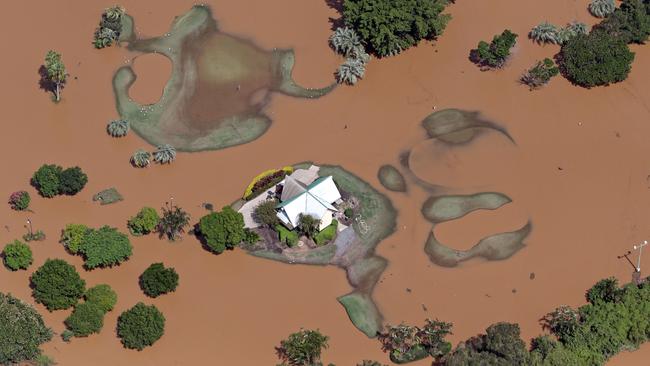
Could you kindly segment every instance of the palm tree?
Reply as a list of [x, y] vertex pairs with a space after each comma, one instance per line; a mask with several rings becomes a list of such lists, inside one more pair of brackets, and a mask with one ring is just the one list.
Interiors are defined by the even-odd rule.
[[307, 237], [312, 238], [318, 232], [318, 228], [322, 222], [318, 219], [308, 214], [304, 215], [300, 213], [298, 223], [298, 231]]
[[160, 164], [170, 163], [175, 160], [176, 156], [176, 149], [172, 146], [168, 144], [162, 144], [164, 145], [159, 145], [153, 153], [153, 157], [154, 161]]
[[144, 150], [140, 149], [138, 149], [132, 156], [130, 160], [132, 165], [136, 167], [141, 168], [147, 167], [150, 163], [151, 154], [148, 152]]
[[180, 238], [181, 235], [189, 224], [190, 219], [190, 215], [177, 206], [168, 205], [162, 208], [163, 214], [158, 224], [157, 229], [160, 238], [166, 236], [171, 241], [175, 241]]
[[360, 79], [364, 77], [365, 71], [365, 64], [361, 60], [352, 58], [348, 58], [343, 64], [339, 66], [336, 76], [337, 76], [337, 82], [341, 84], [345, 83], [349, 85], [354, 85]]
[[329, 39], [329, 42], [332, 48], [338, 53], [344, 56], [349, 57], [355, 52], [361, 50], [365, 53], [359, 37], [354, 29], [346, 27], [341, 27], [336, 29]]
[[563, 28], [558, 31], [558, 39], [560, 44], [564, 44], [570, 39], [580, 34], [589, 34], [588, 26], [584, 23], [574, 21], [568, 24]]
[[105, 9], [104, 16], [107, 20], [112, 21], [116, 21], [120, 20], [122, 16], [125, 12], [125, 9], [120, 6], [117, 5], [110, 8]]
[[615, 11], [616, 7], [614, 0], [592, 0], [588, 7], [590, 13], [596, 17], [603, 18]]
[[529, 36], [532, 40], [538, 43], [548, 43], [557, 44], [559, 43], [558, 34], [558, 30], [556, 26], [547, 22], [543, 22], [536, 26], [530, 31]]
[[129, 129], [129, 125], [128, 121], [124, 120], [112, 120], [107, 126], [107, 133], [113, 137], [122, 137], [124, 136], [128, 133]]

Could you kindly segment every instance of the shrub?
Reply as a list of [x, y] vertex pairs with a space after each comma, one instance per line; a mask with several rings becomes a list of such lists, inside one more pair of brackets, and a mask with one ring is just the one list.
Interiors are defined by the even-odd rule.
[[300, 233], [308, 237], [313, 238], [318, 231], [318, 229], [321, 223], [320, 220], [308, 214], [304, 215], [300, 213], [299, 217], [297, 229]]
[[580, 320], [578, 312], [567, 306], [560, 306], [544, 317], [544, 322], [546, 327], [562, 341], [565, 341], [573, 336], [579, 327]]
[[603, 18], [610, 14], [614, 12], [616, 8], [615, 0], [592, 0], [588, 7], [590, 13], [596, 17]]
[[126, 136], [129, 130], [129, 125], [128, 121], [124, 120], [113, 120], [108, 123], [107, 128], [107, 132], [110, 136], [115, 137], [121, 137]]
[[101, 284], [93, 287], [87, 290], [84, 296], [86, 302], [95, 304], [99, 308], [104, 312], [112, 311], [117, 301], [117, 295], [113, 289], [107, 284]]
[[99, 333], [103, 325], [104, 312], [97, 304], [90, 302], [86, 302], [76, 305], [73, 311], [69, 317], [65, 319], [65, 324], [75, 337], [85, 337], [94, 333]]
[[95, 48], [99, 49], [111, 46], [114, 42], [118, 41], [122, 28], [121, 18], [124, 14], [124, 9], [118, 6], [114, 6], [105, 10], [102, 15], [99, 27], [97, 28], [95, 32], [93, 44]]
[[60, 176], [63, 170], [60, 166], [52, 164], [44, 164], [34, 174], [32, 178], [32, 183], [39, 193], [44, 197], [50, 198], [56, 196], [60, 191]]
[[146, 295], [154, 298], [166, 293], [175, 291], [175, 290], [178, 285], [179, 277], [174, 268], [165, 268], [163, 263], [154, 263], [147, 268], [140, 276], [140, 286]]
[[27, 209], [31, 200], [29, 193], [25, 191], [18, 191], [11, 194], [8, 202], [11, 208], [18, 211], [22, 211]]
[[260, 240], [261, 239], [258, 233], [248, 228], [244, 228], [244, 235], [243, 242], [247, 244], [254, 244]]
[[335, 237], [337, 232], [338, 222], [337, 220], [332, 220], [332, 223], [321, 231], [314, 235], [314, 240], [317, 245], [322, 245], [327, 243]]
[[489, 326], [486, 330], [486, 334], [482, 334], [463, 343], [463, 347], [458, 347], [446, 360], [446, 364], [451, 366], [460, 365], [527, 365], [529, 358], [529, 353], [523, 340], [521, 340], [519, 326], [511, 323], [499, 323]]
[[61, 333], [61, 337], [64, 342], [70, 342], [73, 337], [74, 337], [74, 333], [71, 331], [67, 329], [66, 329]]
[[275, 229], [278, 233], [280, 242], [287, 244], [287, 246], [292, 247], [293, 247], [297, 244], [299, 239], [298, 235], [295, 231], [291, 231], [286, 228], [280, 224], [276, 225]]
[[255, 207], [253, 215], [254, 220], [258, 223], [264, 225], [268, 227], [273, 227], [277, 225], [279, 221], [276, 210], [277, 201], [273, 200], [266, 200]]
[[531, 90], [538, 88], [548, 83], [552, 77], [556, 76], [559, 72], [559, 68], [554, 64], [553, 60], [547, 58], [542, 61], [538, 61], [536, 65], [527, 70], [521, 78], [521, 82], [529, 86]]
[[347, 58], [344, 63], [340, 65], [338, 69], [336, 74], [337, 82], [341, 84], [355, 85], [358, 81], [358, 80], [362, 79], [365, 73], [365, 63], [359, 59], [351, 58]]
[[142, 168], [146, 167], [150, 164], [151, 154], [148, 152], [141, 149], [138, 149], [132, 156], [130, 160], [131, 164], [135, 167]]
[[291, 174], [293, 171], [293, 167], [287, 166], [281, 169], [277, 170], [275, 169], [266, 171], [260, 174], [253, 179], [246, 189], [242, 199], [249, 200], [257, 196], [271, 187], [283, 180], [285, 176]]
[[650, 33], [650, 4], [648, 1], [636, 0], [624, 0], [621, 4], [621, 6], [594, 28], [597, 31], [602, 31], [612, 36], [620, 39], [626, 43], [645, 43]]
[[34, 241], [40, 241], [45, 240], [46, 236], [44, 232], [40, 230], [33, 231], [35, 232], [30, 231], [22, 236], [23, 240], [27, 242]]
[[14, 297], [10, 294], [0, 293], [0, 364], [5, 365], [9, 365], [18, 364], [36, 358], [41, 352], [39, 346], [52, 338], [52, 330], [46, 326], [41, 316], [33, 307]]
[[32, 252], [28, 245], [16, 239], [15, 241], [6, 245], [2, 253], [5, 265], [12, 270], [26, 269], [32, 264], [33, 260]]
[[127, 225], [129, 229], [132, 234], [138, 236], [148, 234], [155, 230], [160, 220], [160, 218], [156, 210], [150, 207], [143, 207], [137, 215], [129, 219]]
[[166, 164], [170, 163], [174, 161], [176, 157], [176, 149], [172, 146], [168, 144], [162, 144], [164, 145], [159, 145], [153, 153], [153, 160], [160, 164]]
[[617, 278], [612, 277], [598, 281], [592, 288], [587, 291], [586, 296], [586, 300], [592, 304], [595, 304], [599, 302], [619, 302], [623, 292], [619, 288]]
[[354, 210], [351, 208], [347, 208], [344, 210], [344, 214], [346, 218], [350, 219], [354, 217]]
[[123, 345], [127, 348], [141, 350], [155, 343], [164, 333], [165, 319], [162, 313], [153, 305], [148, 306], [140, 302], [130, 309], [122, 313], [119, 317], [117, 323], [117, 332]]
[[218, 254], [223, 252], [226, 249], [232, 249], [236, 246], [241, 243], [244, 238], [244, 224], [243, 215], [235, 211], [229, 206], [225, 206], [220, 212], [214, 212], [204, 216], [200, 219], [198, 227], [199, 232], [207, 247], [213, 252]]
[[577, 84], [586, 87], [606, 85], [626, 79], [631, 69], [631, 64], [634, 59], [634, 54], [623, 41], [603, 32], [593, 32], [588, 35], [579, 35], [571, 39], [561, 48], [561, 65], [568, 78]]
[[50, 311], [63, 309], [67, 309], [77, 303], [78, 299], [85, 293], [85, 282], [79, 275], [74, 267], [63, 260], [57, 259], [48, 259], [39, 269], [32, 274], [31, 278], [31, 282], [33, 290], [33, 295], [36, 301], [42, 304]]
[[346, 25], [354, 29], [361, 39], [362, 43], [368, 46], [372, 52], [381, 57], [395, 55], [415, 45], [422, 39], [433, 39], [441, 35], [451, 17], [446, 14], [442, 14], [447, 4], [447, 0], [344, 0], [343, 5], [343, 17]]
[[60, 181], [59, 190], [61, 194], [74, 195], [81, 191], [87, 183], [88, 179], [87, 175], [78, 167], [74, 167], [63, 170], [60, 175]]
[[85, 225], [81, 224], [68, 224], [62, 232], [60, 241], [66, 248], [70, 253], [75, 254], [79, 253], [84, 242], [87, 234], [92, 230]]
[[477, 49], [471, 50], [470, 57], [473, 61], [481, 66], [495, 68], [503, 66], [507, 58], [510, 54], [510, 50], [515, 44], [518, 35], [506, 29], [499, 35], [495, 36], [490, 44], [480, 40]]
[[108, 226], [104, 226], [96, 230], [91, 230], [86, 234], [81, 246], [79, 252], [83, 254], [85, 259], [85, 265], [89, 270], [97, 267], [109, 267], [120, 264], [129, 258], [132, 253], [132, 246], [127, 235], [119, 232], [116, 228], [112, 228]]
[[349, 57], [355, 54], [358, 54], [360, 50], [364, 52], [363, 47], [360, 40], [358, 35], [354, 29], [347, 27], [338, 27], [329, 38], [329, 42], [330, 46], [334, 49], [334, 51], [346, 57]]
[[286, 340], [282, 340], [279, 347], [276, 348], [278, 356], [283, 362], [287, 362], [291, 365], [318, 365], [321, 357], [322, 350], [328, 348], [328, 337], [322, 334], [317, 330], [301, 330], [298, 332], [290, 334]]
[[163, 214], [156, 229], [159, 233], [159, 237], [167, 236], [170, 241], [174, 241], [179, 238], [189, 224], [190, 217], [188, 213], [176, 206], [172, 207], [163, 207]]
[[543, 22], [536, 26], [530, 31], [529, 36], [532, 40], [538, 43], [548, 43], [557, 44], [561, 42], [558, 36], [558, 30], [556, 26], [547, 22]]

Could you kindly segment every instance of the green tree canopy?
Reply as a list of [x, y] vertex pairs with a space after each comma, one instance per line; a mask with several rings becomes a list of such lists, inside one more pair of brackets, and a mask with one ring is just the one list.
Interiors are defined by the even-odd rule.
[[146, 305], [142, 301], [130, 309], [123, 312], [119, 317], [117, 323], [117, 332], [123, 344], [126, 348], [141, 350], [155, 343], [164, 333], [165, 319], [162, 313], [153, 305]]
[[26, 269], [32, 264], [33, 260], [32, 251], [28, 245], [18, 240], [14, 240], [14, 242], [7, 244], [2, 252], [5, 264], [9, 269], [13, 270]]
[[612, 36], [620, 39], [626, 43], [645, 43], [650, 35], [650, 1], [634, 0], [623, 0], [620, 6], [610, 15], [595, 27], [595, 31], [601, 31]]
[[318, 229], [321, 223], [320, 220], [308, 214], [306, 215], [300, 214], [298, 224], [298, 231], [304, 235], [308, 237], [312, 238], [318, 233]]
[[69, 317], [65, 319], [65, 324], [70, 331], [77, 337], [85, 337], [95, 333], [99, 333], [99, 332], [103, 326], [104, 312], [97, 304], [90, 302], [82, 302], [84, 303], [77, 304]]
[[510, 54], [510, 49], [515, 45], [518, 35], [506, 29], [499, 35], [495, 35], [489, 44], [484, 41], [480, 41], [476, 49], [472, 50], [470, 54], [470, 58], [479, 65], [493, 68], [502, 67]]
[[132, 234], [138, 236], [148, 234], [155, 230], [160, 220], [160, 218], [157, 212], [154, 208], [148, 207], [143, 207], [136, 216], [132, 217], [128, 220], [127, 225]]
[[320, 361], [322, 350], [328, 347], [328, 337], [322, 334], [317, 330], [301, 330], [298, 332], [290, 334], [286, 340], [282, 340], [279, 347], [276, 348], [278, 356], [284, 363], [293, 366], [308, 366], [317, 365]]
[[59, 194], [74, 195], [81, 191], [85, 186], [88, 180], [87, 175], [78, 167], [71, 167], [73, 168], [68, 168], [62, 171], [59, 178]]
[[256, 222], [271, 228], [276, 226], [279, 222], [275, 208], [276, 208], [277, 202], [274, 200], [266, 200], [255, 207], [253, 217]]
[[113, 289], [109, 285], [105, 284], [99, 284], [87, 290], [84, 296], [86, 301], [86, 302], [96, 304], [103, 312], [107, 312], [112, 310], [117, 302], [117, 295]]
[[127, 260], [132, 255], [132, 246], [127, 235], [119, 232], [116, 228], [112, 228], [108, 226], [104, 226], [96, 230], [91, 230], [87, 232], [79, 251], [85, 256], [85, 266], [90, 269], [98, 267], [108, 267], [119, 264]]
[[70, 253], [75, 254], [79, 253], [84, 242], [87, 234], [92, 230], [85, 225], [81, 224], [69, 224], [63, 229], [60, 241], [66, 248]]
[[24, 361], [35, 359], [40, 353], [40, 345], [48, 341], [52, 338], [52, 330], [46, 326], [40, 314], [31, 306], [14, 297], [10, 294], [0, 293], [0, 364], [5, 365], [19, 364]]
[[241, 243], [245, 236], [243, 215], [235, 211], [229, 206], [225, 206], [221, 211], [211, 213], [201, 218], [198, 226], [200, 234], [208, 248], [215, 253], [221, 253], [226, 249], [232, 249], [236, 246]]
[[51, 50], [47, 52], [45, 57], [45, 61], [44, 65], [46, 72], [47, 79], [54, 85], [54, 90], [56, 101], [60, 101], [60, 92], [62, 87], [65, 83], [67, 78], [67, 74], [65, 66], [63, 62], [60, 54]]
[[343, 5], [343, 18], [347, 26], [353, 28], [358, 34], [365, 45], [379, 57], [394, 55], [415, 45], [422, 39], [433, 39], [441, 35], [451, 17], [447, 14], [442, 14], [448, 1], [444, 0], [344, 0]]
[[188, 213], [177, 206], [171, 207], [163, 207], [163, 214], [158, 224], [157, 228], [160, 238], [166, 236], [170, 241], [174, 241], [180, 238], [181, 235], [189, 224], [190, 216]]
[[67, 309], [77, 303], [78, 299], [85, 293], [85, 282], [79, 275], [75, 267], [60, 259], [48, 259], [39, 269], [32, 274], [31, 279], [33, 290], [33, 295], [36, 301], [44, 305], [50, 311], [63, 309]]
[[52, 164], [44, 164], [34, 174], [32, 178], [32, 183], [34, 186], [43, 197], [50, 198], [59, 194], [60, 176], [63, 170], [60, 166]]
[[178, 285], [179, 277], [174, 268], [165, 268], [163, 263], [154, 263], [147, 268], [140, 276], [140, 286], [146, 295], [154, 298], [166, 293], [174, 291]]

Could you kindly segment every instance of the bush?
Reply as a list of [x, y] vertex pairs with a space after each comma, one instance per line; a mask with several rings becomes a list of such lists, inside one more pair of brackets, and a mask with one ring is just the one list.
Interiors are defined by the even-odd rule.
[[46, 326], [41, 316], [34, 308], [9, 294], [0, 293], [0, 364], [5, 365], [11, 365], [34, 359], [40, 354], [40, 345], [48, 341], [52, 338], [52, 330]]
[[595, 31], [601, 31], [620, 39], [626, 43], [645, 43], [650, 33], [650, 2], [645, 1], [645, 3], [640, 0], [624, 0], [619, 8], [595, 27]]
[[68, 224], [62, 232], [60, 241], [66, 248], [71, 254], [76, 254], [81, 251], [81, 247], [85, 240], [86, 235], [92, 230], [86, 226], [82, 224]]
[[162, 313], [153, 305], [148, 306], [140, 302], [130, 309], [122, 313], [119, 317], [117, 323], [117, 332], [123, 345], [127, 348], [141, 350], [155, 343], [164, 333], [165, 319]]
[[254, 220], [258, 223], [264, 225], [268, 227], [272, 227], [276, 226], [279, 222], [275, 208], [276, 208], [277, 202], [274, 200], [268, 200], [261, 203], [255, 207], [253, 215]]
[[622, 292], [619, 288], [617, 278], [612, 277], [598, 281], [592, 288], [587, 291], [586, 296], [586, 300], [592, 304], [596, 304], [599, 302], [619, 302]]
[[168, 164], [174, 161], [176, 157], [176, 149], [172, 146], [168, 144], [162, 144], [164, 145], [159, 145], [153, 153], [153, 158], [154, 162], [161, 164]]
[[156, 210], [150, 207], [143, 207], [137, 215], [129, 219], [127, 225], [131, 233], [136, 236], [144, 235], [154, 231], [158, 224], [160, 220], [160, 218]]
[[103, 325], [104, 312], [97, 304], [90, 302], [86, 302], [76, 305], [73, 311], [69, 317], [65, 319], [65, 324], [75, 337], [85, 337], [94, 333], [99, 333]]
[[188, 213], [179, 207], [175, 206], [173, 207], [163, 207], [163, 214], [156, 229], [159, 233], [159, 237], [167, 236], [170, 241], [176, 241], [184, 231], [186, 226], [188, 226], [190, 218]]
[[422, 39], [434, 39], [441, 35], [451, 17], [446, 14], [442, 14], [447, 4], [447, 0], [344, 0], [343, 5], [343, 17], [346, 25], [354, 29], [361, 39], [362, 43], [368, 46], [373, 53], [380, 57], [395, 55], [415, 45]]
[[248, 228], [244, 228], [244, 235], [243, 242], [247, 244], [254, 244], [260, 240], [261, 239], [258, 233]]
[[328, 348], [328, 337], [322, 334], [317, 330], [302, 330], [298, 332], [290, 334], [286, 340], [282, 340], [279, 347], [276, 348], [279, 357], [283, 362], [287, 362], [291, 365], [318, 365], [319, 363], [322, 350]]
[[308, 237], [312, 238], [318, 233], [318, 229], [321, 223], [320, 219], [318, 219], [309, 214], [304, 215], [300, 213], [299, 217], [297, 229], [299, 233]]
[[354, 210], [351, 208], [347, 208], [344, 210], [344, 214], [346, 218], [350, 219], [354, 217]]
[[515, 45], [518, 35], [506, 29], [499, 35], [495, 36], [490, 44], [484, 41], [480, 41], [476, 49], [472, 50], [470, 53], [470, 57], [477, 65], [493, 68], [502, 67], [510, 53], [510, 49]]
[[124, 9], [118, 6], [114, 6], [114, 7], [106, 9], [102, 15], [99, 26], [95, 32], [93, 44], [95, 48], [99, 49], [111, 46], [114, 42], [118, 42], [122, 28], [122, 24], [121, 19], [124, 14]]
[[285, 176], [291, 174], [293, 171], [293, 167], [287, 166], [278, 170], [274, 169], [266, 171], [260, 174], [253, 179], [246, 189], [242, 199], [249, 200], [257, 196], [271, 187], [283, 180]]
[[104, 312], [112, 311], [117, 301], [117, 295], [108, 284], [101, 284], [93, 287], [87, 290], [84, 296], [86, 302], [95, 304], [99, 308]]
[[355, 85], [358, 81], [364, 77], [365, 73], [365, 62], [359, 59], [353, 58], [347, 58], [344, 63], [340, 65], [336, 73], [337, 83], [342, 84]]
[[294, 231], [291, 231], [281, 225], [276, 225], [275, 229], [278, 233], [280, 242], [287, 244], [287, 246], [292, 247], [294, 247], [298, 242], [299, 238], [298, 234]]
[[115, 137], [121, 137], [126, 136], [129, 130], [129, 125], [128, 121], [124, 120], [113, 120], [108, 123], [107, 128], [107, 132], [110, 136]]
[[67, 329], [66, 329], [61, 333], [61, 337], [64, 342], [70, 342], [73, 337], [74, 337], [74, 333], [71, 331]]
[[603, 18], [610, 14], [614, 12], [616, 8], [615, 0], [592, 0], [588, 7], [590, 13], [596, 17]]
[[67, 309], [77, 303], [78, 299], [85, 293], [85, 282], [79, 275], [74, 267], [63, 260], [57, 259], [48, 259], [39, 269], [32, 274], [31, 278], [31, 282], [33, 290], [33, 295], [36, 301], [42, 304], [50, 311], [63, 309]]
[[576, 84], [586, 87], [590, 87], [619, 82], [626, 79], [631, 69], [631, 64], [634, 59], [634, 53], [630, 51], [625, 42], [602, 31], [598, 31], [585, 35], [579, 35], [571, 39], [561, 48], [561, 64], [567, 77]]
[[338, 224], [338, 220], [332, 220], [332, 223], [314, 236], [314, 240], [317, 245], [322, 245], [327, 243], [330, 241], [336, 236]]
[[236, 246], [241, 243], [244, 238], [244, 222], [242, 214], [235, 211], [229, 206], [225, 206], [220, 212], [213, 212], [201, 218], [198, 225], [199, 233], [205, 244], [210, 250], [217, 254], [221, 253], [226, 249], [232, 249]]
[[534, 41], [538, 43], [549, 43], [556, 44], [561, 43], [558, 34], [559, 31], [556, 26], [547, 22], [543, 22], [534, 27], [529, 33], [529, 37]]
[[32, 264], [33, 260], [32, 252], [28, 245], [16, 239], [15, 241], [6, 245], [2, 253], [5, 265], [12, 270], [26, 269]]
[[11, 194], [8, 202], [11, 208], [18, 211], [22, 211], [27, 209], [31, 200], [29, 193], [25, 191], [18, 191]]
[[104, 226], [96, 230], [89, 230], [85, 236], [79, 251], [84, 255], [86, 268], [91, 269], [98, 267], [109, 267], [120, 264], [128, 259], [132, 253], [132, 246], [127, 235], [119, 232], [116, 228], [112, 228], [108, 226]]
[[538, 61], [536, 65], [527, 70], [521, 78], [521, 82], [529, 86], [531, 90], [538, 88], [548, 83], [551, 78], [559, 74], [559, 68], [554, 64], [553, 60], [547, 58], [542, 61]]
[[52, 164], [44, 164], [34, 174], [32, 178], [32, 183], [34, 186], [43, 197], [51, 198], [59, 194], [60, 190], [60, 176], [63, 170], [60, 166]]
[[154, 298], [166, 293], [175, 291], [179, 281], [179, 277], [174, 268], [165, 268], [163, 263], [154, 263], [147, 268], [140, 276], [140, 286], [146, 295]]
[[62, 171], [59, 178], [60, 181], [59, 186], [59, 194], [74, 195], [81, 191], [87, 183], [88, 179], [87, 175], [78, 167], [72, 167]]

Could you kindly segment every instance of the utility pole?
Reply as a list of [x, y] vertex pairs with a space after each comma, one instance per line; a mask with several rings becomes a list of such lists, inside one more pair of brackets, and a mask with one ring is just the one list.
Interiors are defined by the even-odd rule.
[[636, 250], [638, 249], [639, 251], [636, 268], [636, 272], [641, 272], [641, 270], [640, 266], [641, 262], [642, 248], [648, 244], [648, 240], [644, 240], [642, 244], [636, 245], [633, 246], [633, 249]]
[[33, 231], [31, 219], [28, 218], [27, 220], [29, 231], [29, 237], [32, 238], [33, 236]]

